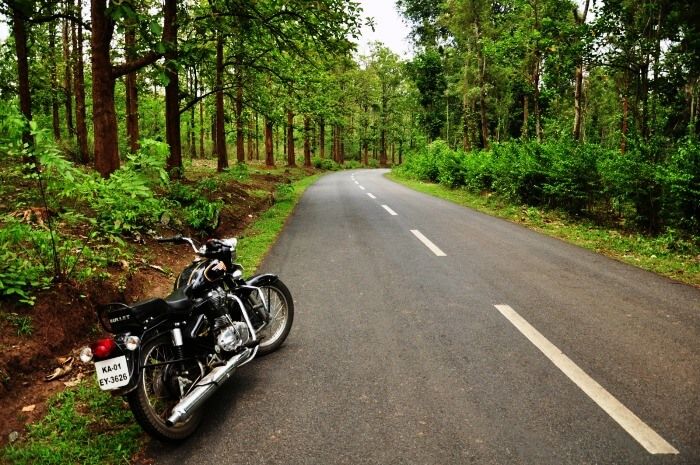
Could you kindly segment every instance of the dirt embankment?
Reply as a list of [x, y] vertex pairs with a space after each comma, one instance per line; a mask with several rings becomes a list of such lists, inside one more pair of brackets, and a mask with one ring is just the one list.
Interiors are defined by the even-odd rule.
[[[103, 331], [97, 324], [95, 310], [100, 305], [114, 301], [130, 303], [156, 296], [165, 296], [171, 291], [175, 276], [193, 257], [192, 251], [184, 246], [162, 244], [150, 239], [140, 244], [134, 244], [134, 259], [129, 263], [123, 262], [107, 268], [110, 278], [81, 283], [73, 282], [59, 283], [47, 291], [39, 294], [33, 307], [3, 305], [2, 310], [5, 314], [15, 313], [17, 318], [27, 317], [31, 324], [31, 334], [20, 335], [17, 324], [7, 319], [0, 319], [0, 412], [0, 446], [7, 443], [11, 432], [25, 433], [24, 426], [40, 418], [46, 412], [45, 401], [50, 395], [63, 389], [81, 377], [90, 376], [91, 367], [83, 366], [78, 358], [80, 348], [99, 338]], [[251, 176], [251, 182], [242, 184], [232, 181], [221, 188], [221, 196], [225, 204], [218, 227], [210, 237], [232, 237], [240, 234], [247, 224], [270, 206], [274, 200], [273, 193], [276, 185], [286, 181], [286, 176], [264, 174]], [[70, 356], [74, 357], [72, 368], [65, 376], [46, 382], [45, 377], [59, 367], [61, 360]], [[253, 191], [268, 191], [270, 196], [250, 195]], [[172, 230], [162, 230], [163, 235], [174, 234]]]

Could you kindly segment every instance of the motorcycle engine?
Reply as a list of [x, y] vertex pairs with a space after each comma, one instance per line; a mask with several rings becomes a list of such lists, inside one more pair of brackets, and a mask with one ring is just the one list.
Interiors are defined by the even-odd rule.
[[245, 323], [237, 321], [233, 323], [227, 315], [215, 319], [214, 325], [217, 343], [217, 351], [232, 352], [246, 343], [250, 340], [250, 333], [248, 327]]
[[217, 342], [216, 347], [217, 352], [232, 352], [249, 342], [251, 336], [248, 326], [244, 322], [238, 321], [232, 321], [229, 312], [231, 308], [235, 308], [236, 304], [223, 289], [215, 288], [209, 292], [208, 297], [212, 307], [213, 313], [217, 315], [214, 319], [213, 324], [214, 334]]

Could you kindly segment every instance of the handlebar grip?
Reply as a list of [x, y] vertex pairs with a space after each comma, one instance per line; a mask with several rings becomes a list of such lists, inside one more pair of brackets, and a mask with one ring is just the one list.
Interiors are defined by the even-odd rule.
[[164, 238], [162, 237], [156, 238], [156, 242], [166, 243], [170, 242], [177, 243], [183, 242], [183, 238], [182, 235], [176, 235], [176, 236], [168, 238]]

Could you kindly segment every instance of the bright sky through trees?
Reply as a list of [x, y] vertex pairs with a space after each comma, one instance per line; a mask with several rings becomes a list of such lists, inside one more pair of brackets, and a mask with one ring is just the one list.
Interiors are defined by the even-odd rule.
[[398, 11], [394, 0], [358, 0], [363, 9], [363, 17], [372, 17], [374, 20], [374, 32], [369, 26], [364, 26], [361, 31], [361, 36], [359, 41], [358, 52], [364, 55], [370, 55], [370, 44], [375, 41], [379, 41], [403, 58], [412, 56], [412, 52], [409, 39], [408, 40], [409, 29], [401, 17]]

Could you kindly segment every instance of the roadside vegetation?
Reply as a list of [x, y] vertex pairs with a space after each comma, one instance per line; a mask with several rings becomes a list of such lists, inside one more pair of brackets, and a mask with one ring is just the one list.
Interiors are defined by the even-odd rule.
[[[566, 141], [544, 144], [509, 143], [494, 145], [490, 151], [465, 152], [451, 149], [442, 141], [436, 141], [424, 149], [408, 155], [403, 165], [392, 172], [392, 178], [417, 190], [517, 222], [592, 250], [693, 285], [700, 285], [700, 239], [697, 209], [700, 204], [700, 152], [696, 143], [690, 140], [680, 145], [666, 162], [653, 165], [634, 153], [622, 158], [618, 152], [591, 145], [581, 145]], [[631, 173], [645, 173], [648, 177], [630, 176]], [[649, 213], [654, 213], [654, 221], [650, 222]], [[655, 197], [649, 196], [649, 190], [657, 193]]]

